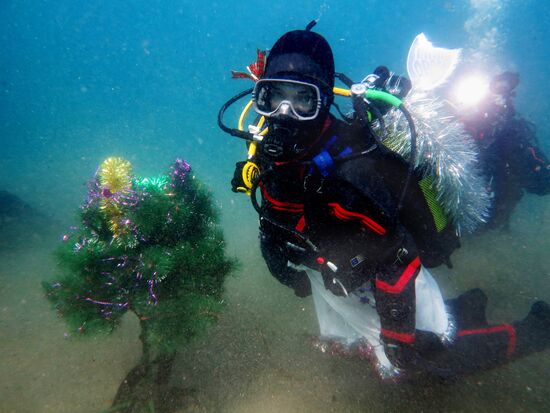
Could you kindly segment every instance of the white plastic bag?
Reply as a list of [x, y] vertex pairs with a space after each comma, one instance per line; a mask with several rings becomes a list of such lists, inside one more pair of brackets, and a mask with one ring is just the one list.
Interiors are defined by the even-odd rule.
[[[335, 295], [325, 288], [321, 273], [305, 266], [300, 266], [296, 269], [305, 271], [311, 283], [313, 297], [320, 330], [320, 334], [322, 338], [339, 341], [348, 346], [360, 340], [366, 340], [371, 346], [379, 364], [386, 373], [398, 370], [391, 363], [385, 353], [380, 337], [380, 319], [375, 307], [374, 295], [368, 284], [350, 293], [347, 297]], [[415, 281], [416, 305], [416, 329], [432, 332], [443, 338], [448, 331], [450, 322], [438, 284], [426, 268], [422, 267]]]

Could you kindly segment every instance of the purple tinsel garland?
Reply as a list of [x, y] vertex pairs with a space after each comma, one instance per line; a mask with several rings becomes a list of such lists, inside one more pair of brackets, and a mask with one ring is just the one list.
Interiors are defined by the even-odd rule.
[[185, 183], [191, 171], [191, 165], [184, 160], [178, 158], [175, 162], [171, 169], [171, 173], [170, 175], [172, 179], [172, 185], [177, 188], [181, 188]]

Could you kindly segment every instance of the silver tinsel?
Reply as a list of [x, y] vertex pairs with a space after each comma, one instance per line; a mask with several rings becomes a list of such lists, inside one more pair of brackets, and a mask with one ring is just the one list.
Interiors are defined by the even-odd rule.
[[[414, 119], [417, 133], [416, 150], [416, 167], [423, 177], [433, 177], [439, 203], [460, 234], [472, 232], [480, 225], [488, 220], [491, 200], [486, 188], [486, 184], [478, 163], [478, 150], [472, 137], [466, 133], [458, 120], [450, 112], [443, 101], [427, 94], [413, 89], [407, 98], [403, 101]], [[382, 138], [384, 145], [408, 159], [411, 149], [410, 132], [407, 122], [400, 110], [392, 109], [384, 117], [386, 133]]]

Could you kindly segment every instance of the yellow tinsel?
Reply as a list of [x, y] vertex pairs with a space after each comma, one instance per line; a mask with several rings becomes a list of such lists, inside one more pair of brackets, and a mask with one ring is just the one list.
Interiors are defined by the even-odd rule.
[[130, 162], [120, 157], [108, 157], [101, 165], [98, 173], [101, 186], [104, 188], [108, 188], [111, 193], [115, 193], [121, 191], [130, 189], [132, 184], [131, 174], [132, 172], [132, 167]]
[[[99, 183], [104, 190], [106, 189], [113, 195], [122, 192], [130, 190], [132, 186], [132, 168], [131, 163], [120, 157], [109, 157], [100, 166], [98, 173]], [[101, 201], [101, 209], [109, 221], [111, 231], [115, 238], [121, 236], [125, 230], [121, 227], [120, 222], [124, 216], [119, 204], [114, 199], [109, 196], [104, 196]]]
[[123, 217], [123, 214], [118, 204], [109, 199], [103, 199], [101, 203], [101, 210], [109, 220], [109, 227], [112, 233], [115, 238], [123, 234], [120, 222]]

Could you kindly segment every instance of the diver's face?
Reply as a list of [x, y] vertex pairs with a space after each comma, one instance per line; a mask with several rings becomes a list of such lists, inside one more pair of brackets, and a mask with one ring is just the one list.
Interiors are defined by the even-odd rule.
[[[281, 83], [275, 85], [272, 89], [270, 103], [271, 109], [274, 111], [280, 106], [279, 112], [283, 115], [291, 116], [291, 106], [299, 115], [312, 115], [315, 111], [317, 101], [316, 96], [312, 88], [301, 85]], [[282, 104], [285, 100], [288, 104]]]
[[271, 119], [280, 118], [288, 118], [299, 121], [306, 121], [315, 119], [318, 116], [321, 105], [321, 95], [318, 87], [309, 83], [291, 80], [269, 79], [257, 81], [254, 93], [254, 102], [256, 112]]
[[[261, 79], [256, 84], [254, 91], [254, 108], [257, 113], [266, 117], [269, 131], [262, 142], [263, 152], [272, 160], [290, 160], [295, 159], [305, 152], [310, 145], [318, 137], [326, 112], [321, 112], [322, 100], [320, 89], [316, 85], [301, 81], [286, 79]], [[320, 112], [324, 115], [321, 120]]]

